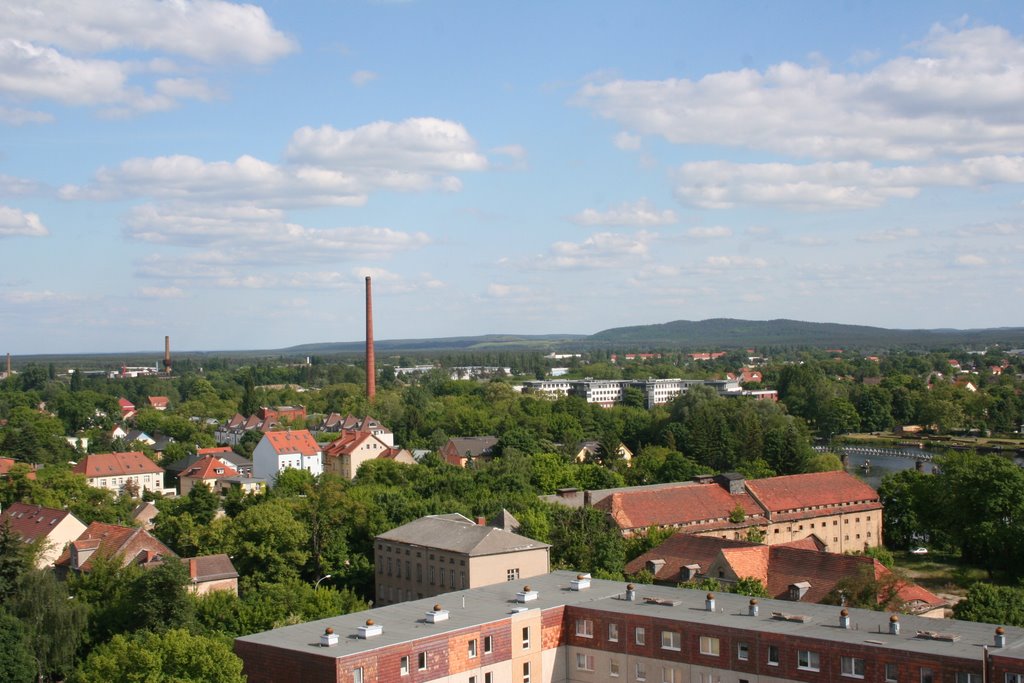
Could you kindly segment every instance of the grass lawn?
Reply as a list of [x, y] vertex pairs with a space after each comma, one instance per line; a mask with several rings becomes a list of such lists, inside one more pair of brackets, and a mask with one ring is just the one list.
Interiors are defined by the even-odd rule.
[[983, 569], [964, 564], [957, 555], [931, 551], [928, 555], [913, 555], [905, 551], [894, 551], [895, 566], [906, 573], [913, 581], [933, 592], [942, 596], [953, 596], [964, 597], [970, 585], [978, 581], [1001, 583], [998, 579], [993, 581]]

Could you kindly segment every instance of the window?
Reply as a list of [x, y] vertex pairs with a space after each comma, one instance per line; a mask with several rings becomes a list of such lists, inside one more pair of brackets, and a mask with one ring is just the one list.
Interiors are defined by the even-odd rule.
[[468, 683], [476, 683], [476, 677], [474, 676], [470, 676], [468, 680]]
[[[886, 683], [898, 683], [898, 665], [894, 663], [885, 663], [885, 679]], [[1009, 680], [1005, 683], [1011, 683]]]
[[645, 645], [646, 638], [645, 637], [645, 627], [635, 627], [635, 645]]
[[417, 562], [416, 569], [416, 578], [417, 582], [422, 582], [423, 578], [422, 565]]
[[582, 637], [589, 638], [593, 638], [593, 622], [591, 619], [579, 618], [576, 621], [576, 635]]
[[586, 653], [576, 653], [576, 667], [578, 670], [589, 671], [594, 671], [594, 656]]
[[364, 683], [363, 668], [359, 667], [354, 669], [353, 670], [353, 683]]
[[680, 650], [680, 636], [679, 632], [663, 631], [661, 633], [661, 648], [669, 650]]
[[530, 646], [530, 626], [522, 627], [522, 645], [523, 649], [528, 649]]
[[468, 641], [468, 658], [472, 659], [477, 657], [477, 639], [472, 639]]
[[609, 676], [616, 678], [620, 676], [620, 668], [619, 663], [617, 659], [611, 659], [609, 663]]
[[484, 675], [484, 683], [493, 683], [493, 674], [490, 672], [486, 672]]
[[507, 581], [513, 581], [518, 580], [519, 576], [519, 569], [517, 568], [507, 569]]
[[982, 677], [980, 673], [962, 672], [956, 672], [956, 683], [981, 683]]
[[701, 636], [699, 640], [700, 648], [700, 653], [704, 655], [715, 656], [719, 656], [720, 642], [718, 638], [714, 637]]
[[388, 557], [390, 558], [387, 558], [387, 575], [390, 576], [392, 575], [392, 558]]
[[934, 673], [932, 669], [923, 666], [920, 670], [920, 683], [934, 683]]
[[819, 655], [815, 652], [804, 650], [798, 650], [797, 655], [797, 663], [798, 669], [813, 671], [820, 671], [820, 666]]
[[767, 661], [768, 665], [773, 666], [778, 666], [780, 662], [780, 655], [779, 646], [775, 645], [768, 645], [768, 654]]
[[865, 674], [865, 660], [862, 658], [843, 656], [841, 658], [841, 672], [843, 676], [848, 676], [858, 678], [864, 678]]
[[1004, 683], [1024, 683], [1024, 674], [1018, 673], [1005, 673]]
[[400, 674], [404, 676], [409, 674], [409, 669], [410, 661], [408, 656], [402, 656], [400, 662]]
[[607, 638], [609, 642], [618, 642], [619, 638], [618, 623], [608, 623], [608, 634]]
[[531, 683], [531, 666], [529, 662], [524, 662], [522, 667], [523, 671], [523, 676], [522, 683]]
[[674, 668], [668, 667], [662, 667], [662, 683], [675, 683], [676, 679], [676, 672]]
[[432, 566], [428, 567], [429, 584], [434, 585], [435, 581], [435, 568]]
[[635, 679], [638, 681], [646, 681], [646, 670], [644, 662], [635, 662]]
[[427, 653], [424, 651], [418, 653], [418, 670], [425, 670], [427, 667]]
[[493, 641], [492, 636], [484, 636], [484, 644], [483, 646], [484, 650], [484, 654], [490, 654], [493, 650]]
[[744, 661], [749, 660], [749, 644], [745, 642], [741, 642], [737, 644], [737, 659]]

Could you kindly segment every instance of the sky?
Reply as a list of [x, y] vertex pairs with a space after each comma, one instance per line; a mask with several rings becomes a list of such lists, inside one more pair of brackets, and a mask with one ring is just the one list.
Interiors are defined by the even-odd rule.
[[166, 334], [175, 350], [263, 349], [363, 338], [363, 278], [373, 277], [376, 338], [397, 339], [490, 334], [589, 334], [611, 327], [724, 317], [763, 320], [782, 318], [903, 328], [1020, 327], [1024, 286], [1024, 8], [1019, 2], [706, 2], [528, 2], [272, 0], [259, 4], [206, 0], [0, 0], [0, 354], [161, 351]]

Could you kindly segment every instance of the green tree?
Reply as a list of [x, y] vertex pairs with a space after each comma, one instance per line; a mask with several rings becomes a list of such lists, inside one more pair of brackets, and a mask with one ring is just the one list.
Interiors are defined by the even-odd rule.
[[64, 584], [57, 580], [51, 570], [32, 570], [21, 577], [16, 594], [9, 601], [9, 611], [22, 622], [30, 651], [34, 654], [37, 674], [57, 681], [72, 671], [76, 652], [84, 637], [87, 624], [87, 605], [69, 595]]
[[932, 489], [932, 480], [917, 470], [904, 470], [884, 476], [878, 490], [883, 507], [883, 523], [884, 539], [889, 546], [895, 548], [908, 548], [928, 537], [929, 528], [925, 522], [930, 518], [928, 511], [933, 502], [931, 495]]
[[309, 557], [308, 546], [309, 534], [303, 523], [296, 519], [287, 503], [279, 500], [270, 500], [243, 510], [233, 521], [226, 540], [237, 569], [241, 575], [280, 580], [298, 576], [300, 568], [304, 566]]
[[242, 673], [242, 662], [232, 651], [230, 641], [222, 637], [195, 635], [184, 629], [174, 629], [159, 633], [145, 631], [130, 635], [116, 635], [111, 641], [96, 648], [74, 674], [73, 680], [77, 683], [137, 683], [143, 681], [172, 681], [176, 683], [244, 683], [245, 678]]
[[0, 681], [15, 683], [35, 683], [37, 679], [36, 662], [28, 646], [23, 626], [17, 618], [0, 610]]
[[19, 534], [11, 530], [10, 519], [5, 519], [0, 525], [0, 607], [3, 607], [16, 591], [20, 578], [33, 567], [35, 556], [33, 547], [23, 542]]
[[191, 595], [187, 587], [190, 583], [190, 575], [186, 564], [174, 558], [168, 558], [163, 563], [140, 574], [132, 584], [130, 594], [134, 620], [134, 629], [158, 631], [187, 627], [192, 623], [194, 606]]
[[969, 587], [967, 598], [955, 604], [953, 611], [955, 618], [970, 621], [1017, 626], [1024, 626], [1024, 589], [1015, 587], [993, 585], [988, 583], [978, 582]]

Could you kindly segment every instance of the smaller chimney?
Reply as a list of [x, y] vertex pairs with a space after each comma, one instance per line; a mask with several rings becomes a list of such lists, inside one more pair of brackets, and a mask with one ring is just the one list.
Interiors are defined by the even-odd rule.
[[520, 603], [524, 603], [537, 600], [539, 596], [539, 592], [531, 589], [530, 585], [525, 585], [523, 590], [517, 593], [516, 601]]
[[994, 643], [995, 648], [1006, 648], [1006, 640], [1005, 629], [1001, 626], [996, 628], [995, 632]]
[[588, 508], [592, 507], [592, 496], [591, 491], [585, 489], [584, 494], [584, 507]]
[[899, 619], [898, 615], [894, 614], [890, 616], [889, 623], [889, 633], [892, 635], [899, 635], [900, 631], [900, 626]]
[[588, 573], [580, 573], [575, 579], [570, 582], [570, 590], [575, 591], [579, 591], [589, 589], [591, 585], [591, 575]]
[[426, 621], [429, 623], [436, 623], [449, 620], [449, 610], [444, 610], [440, 604], [435, 604], [432, 611], [426, 613]]
[[748, 612], [749, 616], [757, 617], [759, 612], [759, 606], [757, 598], [751, 598], [749, 602]]
[[714, 594], [709, 592], [706, 596], [705, 607], [706, 611], [711, 612], [715, 612], [715, 598]]
[[476, 516], [475, 521], [476, 525], [481, 526], [486, 526], [486, 521], [485, 517], [481, 516]]
[[337, 645], [339, 640], [339, 636], [334, 631], [332, 627], [327, 627], [324, 632], [320, 637], [320, 647], [331, 647]]
[[358, 629], [360, 638], [365, 639], [381, 635], [383, 632], [383, 626], [374, 623], [373, 619], [367, 619], [364, 626], [359, 626]]
[[626, 601], [636, 601], [636, 592], [634, 584], [631, 583], [626, 585]]
[[839, 622], [840, 628], [849, 630], [851, 621], [850, 619], [848, 610], [844, 608], [840, 613]]

